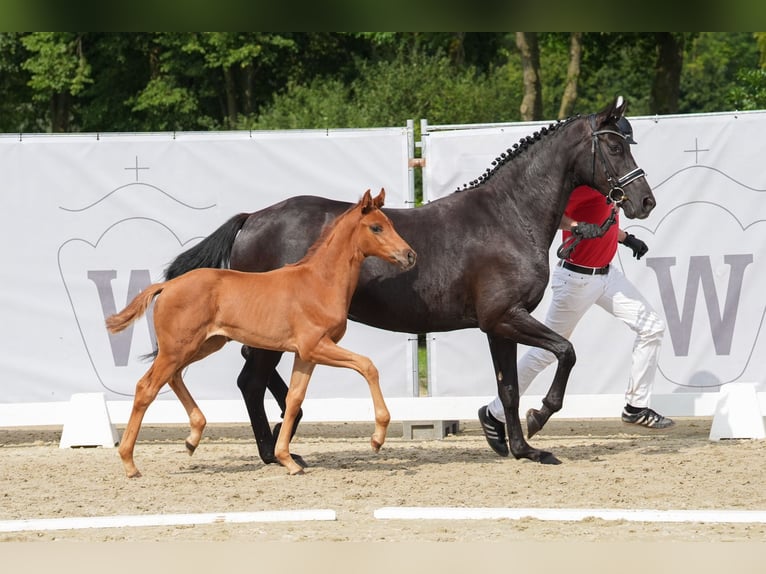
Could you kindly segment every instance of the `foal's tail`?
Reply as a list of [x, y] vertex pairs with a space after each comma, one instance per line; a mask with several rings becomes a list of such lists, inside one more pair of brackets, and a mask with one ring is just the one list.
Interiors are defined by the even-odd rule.
[[250, 213], [241, 213], [232, 217], [211, 234], [199, 243], [179, 255], [173, 260], [165, 271], [165, 279], [169, 280], [196, 268], [227, 268], [235, 238], [243, 226]]
[[155, 296], [161, 292], [165, 286], [165, 283], [155, 283], [146, 288], [133, 299], [125, 309], [111, 316], [106, 319], [106, 327], [110, 333], [116, 333], [123, 330], [144, 314]]

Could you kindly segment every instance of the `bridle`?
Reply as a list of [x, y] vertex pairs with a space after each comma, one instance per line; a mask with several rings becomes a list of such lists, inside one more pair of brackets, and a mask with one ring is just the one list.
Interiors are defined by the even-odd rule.
[[[606, 195], [606, 202], [614, 204], [609, 216], [601, 225], [601, 235], [615, 222], [619, 206], [626, 198], [624, 188], [631, 183], [642, 177], [646, 176], [644, 170], [638, 167], [619, 178], [614, 175], [600, 145], [599, 135], [614, 134], [627, 141], [627, 136], [619, 131], [610, 129], [596, 130], [595, 125], [595, 115], [589, 115], [589, 121], [592, 132], [592, 142], [591, 146], [592, 154], [592, 182], [595, 178], [596, 154], [601, 160], [605, 175], [610, 187], [609, 191]], [[572, 234], [557, 250], [557, 256], [561, 259], [566, 259], [571, 253], [582, 238]]]
[[624, 189], [629, 184], [646, 175], [643, 169], [638, 167], [629, 172], [621, 177], [617, 177], [610, 168], [600, 144], [599, 136], [605, 134], [614, 134], [627, 141], [627, 136], [619, 131], [609, 129], [595, 130], [595, 116], [590, 114], [589, 121], [592, 132], [592, 168], [593, 174], [592, 179], [595, 180], [595, 166], [597, 153], [601, 160], [610, 189], [606, 196], [608, 202], [614, 202], [617, 206], [627, 198]]

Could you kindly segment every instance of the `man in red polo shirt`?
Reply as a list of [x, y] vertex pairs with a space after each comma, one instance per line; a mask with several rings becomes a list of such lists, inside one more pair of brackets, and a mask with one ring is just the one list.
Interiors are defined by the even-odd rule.
[[[665, 429], [674, 425], [674, 421], [661, 415], [649, 407], [650, 397], [656, 371], [661, 343], [665, 329], [664, 322], [621, 271], [611, 264], [620, 242], [630, 248], [638, 260], [649, 250], [645, 243], [619, 228], [619, 216], [601, 237], [594, 237], [597, 227], [607, 220], [612, 210], [602, 194], [586, 185], [573, 190], [560, 225], [565, 243], [572, 235], [572, 230], [582, 224], [580, 231], [574, 233], [582, 238], [571, 253], [553, 269], [551, 284], [553, 295], [544, 324], [568, 339], [578, 322], [592, 305], [596, 304], [622, 321], [636, 333], [631, 370], [625, 395], [626, 404], [621, 415], [623, 422], [653, 429]], [[493, 401], [479, 409], [479, 419], [489, 445], [501, 456], [509, 456], [509, 450], [506, 439], [504, 411], [500, 400], [497, 396]], [[519, 394], [523, 394], [538, 374], [556, 359], [549, 351], [532, 347], [518, 362]]]

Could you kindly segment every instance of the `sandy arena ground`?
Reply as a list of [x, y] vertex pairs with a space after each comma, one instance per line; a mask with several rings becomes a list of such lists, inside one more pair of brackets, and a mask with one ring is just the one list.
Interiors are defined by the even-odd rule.
[[188, 429], [180, 426], [145, 426], [134, 453], [143, 478], [126, 479], [116, 449], [102, 448], [59, 449], [60, 428], [0, 429], [0, 520], [181, 513], [217, 513], [271, 510], [332, 509], [338, 514], [334, 521], [151, 526], [0, 533], [0, 541], [223, 541], [466, 542], [599, 541], [766, 542], [766, 524], [655, 523], [588, 519], [580, 521], [504, 520], [383, 520], [372, 517], [377, 508], [407, 506], [561, 508], [766, 510], [766, 442], [754, 440], [709, 441], [710, 419], [680, 419], [672, 431], [652, 431], [630, 427], [616, 420], [552, 420], [531, 444], [555, 453], [564, 463], [555, 467], [497, 457], [488, 447], [476, 421], [462, 421], [458, 434], [442, 440], [408, 441], [401, 437], [401, 424], [393, 423], [383, 449], [376, 455], [368, 446], [373, 424], [303, 424], [291, 447], [311, 465], [304, 476], [289, 476], [283, 467], [260, 463], [249, 426], [209, 426], [195, 455], [189, 458], [182, 445]]

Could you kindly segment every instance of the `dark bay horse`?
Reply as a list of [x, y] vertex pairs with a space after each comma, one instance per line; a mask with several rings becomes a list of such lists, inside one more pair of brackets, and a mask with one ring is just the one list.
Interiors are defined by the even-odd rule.
[[328, 226], [300, 261], [268, 272], [255, 273], [218, 269], [197, 269], [174, 279], [148, 286], [122, 311], [109, 317], [106, 322], [109, 332], [119, 332], [143, 315], [154, 299], [154, 323], [158, 347], [154, 362], [137, 384], [133, 408], [119, 447], [119, 453], [128, 477], [141, 477], [133, 458], [134, 447], [145, 411], [167, 381], [189, 415], [191, 432], [185, 443], [189, 452], [193, 453], [200, 441], [206, 420], [182, 380], [182, 371], [186, 366], [215, 352], [231, 339], [252, 347], [279, 352], [289, 351], [295, 354], [283, 425], [276, 441], [274, 457], [293, 474], [303, 473], [302, 467], [289, 455], [289, 441], [315, 364], [349, 368], [357, 371], [367, 380], [374, 405], [375, 429], [370, 443], [376, 452], [384, 443], [390, 416], [380, 389], [377, 369], [368, 358], [341, 348], [336, 344], [346, 331], [348, 311], [364, 259], [369, 256], [376, 256], [403, 269], [414, 267], [416, 257], [411, 247], [397, 234], [388, 218], [381, 210], [385, 195], [383, 191], [374, 199], [368, 190], [358, 204], [348, 208]]
[[[624, 114], [626, 105], [621, 96], [598, 113], [572, 118], [543, 129], [504, 152], [484, 174], [465, 189], [417, 208], [385, 210], [398, 230], [420, 255], [417, 267], [400, 275], [373, 258], [365, 262], [348, 314], [352, 320], [390, 331], [425, 333], [477, 327], [487, 334], [498, 389], [505, 411], [512, 455], [550, 464], [559, 462], [553, 454], [531, 447], [524, 438], [518, 411], [519, 399], [516, 364], [518, 344], [541, 347], [555, 354], [559, 365], [542, 407], [527, 412], [528, 436], [533, 436], [562, 405], [568, 377], [576, 359], [572, 344], [531, 316], [544, 294], [549, 279], [549, 251], [571, 192], [577, 185], [588, 184], [622, 207], [627, 218], [647, 218], [656, 202], [642, 170], [637, 166], [624, 135], [615, 124]], [[257, 212], [237, 214], [197, 245], [179, 255], [166, 270], [167, 277], [174, 277], [198, 267], [226, 267], [248, 271], [272, 270], [300, 258], [326, 222], [349, 207], [347, 203], [311, 196], [294, 197]], [[237, 382], [245, 400], [261, 458], [266, 463], [274, 462], [273, 439], [263, 404], [267, 387], [283, 409], [287, 388], [275, 369], [281, 353], [247, 346], [242, 351], [246, 360]]]

